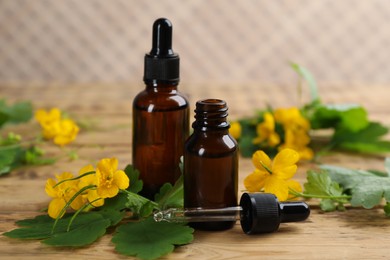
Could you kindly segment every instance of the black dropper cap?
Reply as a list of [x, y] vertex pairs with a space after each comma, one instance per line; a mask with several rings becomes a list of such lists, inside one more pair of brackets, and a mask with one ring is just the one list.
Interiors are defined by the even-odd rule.
[[153, 34], [152, 47], [151, 52], [145, 55], [144, 72], [144, 82], [147, 84], [163, 83], [164, 84], [178, 84], [179, 80], [179, 55], [173, 52], [172, 45], [172, 24], [168, 19], [164, 18], [160, 18], [155, 21], [153, 25]]
[[278, 228], [280, 223], [302, 221], [308, 218], [310, 214], [310, 210], [307, 204], [303, 202], [289, 202], [279, 203], [277, 199], [273, 194], [261, 193], [244, 193], [241, 198], [240, 203], [242, 210], [240, 218], [241, 225], [243, 230], [246, 234], [267, 233], [276, 231]]

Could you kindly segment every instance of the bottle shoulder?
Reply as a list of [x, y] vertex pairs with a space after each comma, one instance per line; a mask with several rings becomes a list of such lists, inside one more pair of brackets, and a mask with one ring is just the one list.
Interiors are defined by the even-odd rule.
[[184, 95], [178, 91], [156, 91], [144, 90], [137, 94], [133, 101], [133, 107], [140, 109], [150, 109], [151, 106], [153, 106], [153, 110], [167, 110], [184, 109], [189, 107], [189, 103], [185, 95]]
[[235, 139], [228, 133], [222, 133], [218, 134], [213, 132], [212, 134], [203, 132], [204, 133], [196, 133], [194, 132], [187, 140], [185, 147], [188, 152], [193, 153], [199, 154], [200, 150], [205, 156], [217, 154], [230, 153], [238, 151], [238, 145]]

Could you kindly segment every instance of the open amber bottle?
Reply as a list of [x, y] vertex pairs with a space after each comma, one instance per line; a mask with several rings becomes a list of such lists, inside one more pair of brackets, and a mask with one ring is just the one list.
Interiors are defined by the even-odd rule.
[[184, 96], [178, 92], [177, 88], [179, 81], [179, 56], [172, 49], [172, 23], [164, 17], [155, 21], [153, 28], [153, 39], [152, 50], [145, 56], [144, 79], [146, 88], [136, 96], [133, 102], [133, 166], [140, 171], [140, 177], [143, 181], [143, 189], [140, 194], [153, 200], [155, 195], [164, 183], [169, 182], [173, 184], [179, 178], [181, 174], [179, 166], [180, 158], [183, 154], [184, 144], [189, 132], [189, 107], [188, 102]]
[[[228, 109], [225, 101], [216, 99], [207, 99], [196, 102], [195, 121], [192, 125], [194, 132], [186, 142], [184, 156], [184, 208], [201, 208], [205, 209], [210, 208], [214, 209], [237, 206], [238, 172], [238, 146], [236, 141], [230, 135], [228, 130], [230, 126], [227, 121]], [[230, 228], [234, 225], [235, 221], [218, 221], [206, 222], [193, 222], [189, 224], [195, 228], [206, 230], [222, 230]]]

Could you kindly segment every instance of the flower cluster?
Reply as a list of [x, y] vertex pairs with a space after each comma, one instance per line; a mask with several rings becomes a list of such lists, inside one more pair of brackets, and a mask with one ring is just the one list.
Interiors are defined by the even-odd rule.
[[98, 162], [96, 169], [91, 165], [88, 165], [79, 170], [79, 177], [74, 177], [72, 173], [66, 172], [56, 176], [57, 181], [51, 178], [47, 180], [45, 190], [48, 196], [53, 198], [49, 204], [48, 211], [49, 216], [53, 218], [58, 218], [62, 216], [68, 206], [75, 210], [87, 210], [94, 207], [98, 207], [104, 205], [104, 199], [113, 197], [117, 195], [120, 189], [124, 189], [128, 188], [130, 180], [123, 170], [118, 170], [118, 160], [115, 158], [105, 158]]
[[68, 144], [73, 141], [74, 141], [79, 131], [79, 128], [76, 123], [72, 120], [68, 118], [63, 118], [59, 109], [54, 108], [48, 111], [41, 109], [37, 110], [35, 114], [35, 118], [39, 123], [42, 128], [42, 132], [45, 139], [52, 139], [55, 144], [61, 146]]
[[297, 163], [299, 159], [299, 154], [295, 151], [289, 148], [285, 148], [277, 154], [272, 163], [272, 161], [264, 151], [260, 150], [254, 153], [252, 157], [252, 161], [256, 169], [244, 179], [244, 187], [250, 192], [258, 192], [262, 191], [274, 194], [280, 201], [284, 201], [295, 197], [290, 195], [289, 190], [292, 190], [296, 192], [301, 192], [303, 187], [296, 181], [291, 179], [295, 174], [297, 170]]
[[231, 124], [230, 133], [239, 141], [241, 150], [244, 152], [244, 156], [251, 154], [257, 150], [260, 149], [267, 151], [267, 153], [275, 155], [279, 151], [288, 148], [298, 151], [300, 159], [311, 160], [314, 154], [312, 149], [309, 146], [311, 140], [309, 135], [310, 127], [310, 122], [303, 116], [298, 108], [293, 107], [285, 109], [280, 108], [273, 111], [269, 110], [260, 113], [258, 117], [254, 118], [240, 120]]

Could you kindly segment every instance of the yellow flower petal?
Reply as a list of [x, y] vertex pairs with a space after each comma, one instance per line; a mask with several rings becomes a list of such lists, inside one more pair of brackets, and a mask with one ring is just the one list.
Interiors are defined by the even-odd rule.
[[269, 175], [267, 172], [258, 170], [259, 169], [255, 169], [255, 171], [251, 174], [247, 176], [244, 180], [244, 185], [246, 189], [250, 192], [257, 192], [261, 191], [264, 186], [264, 184]]
[[57, 192], [53, 187], [56, 183], [57, 182], [53, 179], [49, 178], [46, 183], [45, 187], [45, 191], [47, 195], [54, 198], [57, 197]]
[[308, 147], [305, 147], [299, 151], [300, 156], [301, 158], [306, 160], [310, 160], [314, 157], [314, 153], [312, 149]]
[[101, 198], [98, 194], [96, 189], [92, 189], [88, 191], [88, 195], [87, 197], [89, 202], [95, 207], [99, 207], [104, 205], [104, 199]]
[[264, 187], [264, 192], [273, 194], [277, 197], [279, 201], [286, 201], [288, 197], [289, 192], [288, 191], [288, 186], [286, 181], [276, 177], [272, 176], [266, 180]]
[[287, 180], [293, 177], [295, 174], [297, 170], [297, 165], [291, 165], [293, 166], [289, 166], [276, 171], [274, 171], [273, 175], [274, 175], [281, 179], [286, 180]]
[[229, 132], [231, 136], [235, 139], [239, 139], [241, 136], [241, 130], [242, 132], [241, 126], [239, 122], [232, 122], [230, 125]]
[[[59, 215], [61, 211], [66, 204], [65, 200], [64, 200], [60, 198], [55, 198], [49, 203], [48, 210], [48, 215], [52, 218], [57, 218]], [[60, 217], [62, 217], [61, 215]]]
[[[302, 187], [300, 183], [294, 180], [289, 180], [288, 179], [287, 184], [289, 188], [289, 190], [291, 189], [297, 192], [301, 193], [303, 191]], [[289, 193], [288, 198], [288, 200], [297, 198], [293, 194]]]
[[61, 116], [61, 111], [55, 107], [48, 112], [46, 110], [42, 109], [38, 109], [35, 113], [35, 119], [41, 124], [49, 123], [55, 121], [60, 120]]
[[268, 143], [271, 147], [273, 147], [279, 144], [280, 142], [280, 138], [278, 134], [276, 133], [272, 133], [269, 138]]
[[[70, 205], [72, 209], [76, 210], [80, 209], [84, 204], [85, 206], [86, 201], [85, 200], [81, 195], [82, 194], [78, 195], [72, 202], [71, 205]], [[69, 198], [69, 200], [74, 196], [77, 191], [78, 190], [74, 190], [74, 194], [73, 192], [69, 195], [71, 195], [73, 196]]]
[[263, 165], [267, 167], [269, 169], [271, 169], [271, 160], [265, 152], [261, 150], [259, 150], [255, 152], [252, 157], [252, 161], [255, 167], [260, 170], [264, 171], [268, 171], [267, 169], [263, 167]]
[[100, 197], [103, 198], [111, 198], [117, 195], [119, 191], [119, 188], [117, 186], [113, 185], [109, 186], [108, 185], [106, 186], [101, 186], [97, 188], [97, 192]]
[[114, 175], [114, 179], [113, 181], [114, 185], [118, 186], [119, 189], [125, 189], [129, 187], [129, 185], [130, 181], [128, 177], [125, 173], [125, 172], [121, 170], [117, 170]]
[[[289, 168], [295, 165], [295, 169], [296, 171], [296, 166], [295, 164], [299, 161], [299, 154], [294, 150], [286, 148], [279, 152], [274, 159], [272, 167], [272, 171], [277, 174], [284, 171], [284, 169]], [[290, 175], [290, 171], [294, 169], [292, 168], [288, 170], [286, 170], [285, 174]], [[294, 171], [293, 175], [296, 173]], [[287, 178], [291, 178], [292, 176], [291, 176]]]

